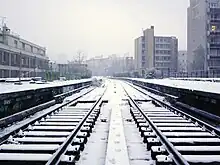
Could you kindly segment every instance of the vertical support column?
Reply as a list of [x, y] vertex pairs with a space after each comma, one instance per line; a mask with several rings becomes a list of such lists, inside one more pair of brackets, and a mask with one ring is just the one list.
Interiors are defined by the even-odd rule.
[[[9, 66], [11, 66], [12, 66], [11, 63], [11, 58], [12, 54], [10, 52], [9, 54]], [[11, 78], [11, 73], [12, 71], [11, 67], [10, 67], [9, 72], [9, 78]]]

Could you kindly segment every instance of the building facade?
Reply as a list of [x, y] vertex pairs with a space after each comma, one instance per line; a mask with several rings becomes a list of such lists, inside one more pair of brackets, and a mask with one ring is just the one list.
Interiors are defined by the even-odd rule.
[[21, 38], [17, 35], [13, 34], [9, 28], [5, 25], [0, 29], [0, 78], [4, 78], [19, 77], [20, 74], [22, 78], [23, 77], [44, 77], [45, 75], [45, 71], [48, 69], [49, 65], [48, 66], [49, 59], [46, 55], [46, 50], [45, 48], [32, 43]]
[[188, 69], [190, 72], [195, 71], [205, 71], [209, 73], [215, 72], [220, 73], [220, 0], [190, 0], [190, 5], [187, 10], [187, 45], [188, 65]]
[[176, 72], [177, 70], [177, 65], [178, 45], [178, 41], [176, 37], [172, 37], [156, 36], [154, 34], [154, 28], [152, 25], [151, 28], [147, 29], [143, 31], [143, 36], [139, 37], [140, 38], [135, 39], [135, 69], [143, 76], [145, 75], [148, 70], [156, 69], [157, 70], [165, 74], [167, 74], [170, 72]]
[[178, 54], [178, 59], [177, 68], [177, 72], [181, 73], [182, 72], [187, 72], [187, 51], [179, 51]]
[[134, 71], [134, 58], [132, 57], [125, 57], [125, 72], [130, 72]]
[[98, 56], [95, 57], [90, 59], [85, 62], [88, 66], [88, 69], [92, 71], [92, 75], [95, 76], [108, 76], [109, 69], [111, 64], [110, 65], [108, 57]]
[[142, 36], [135, 39], [135, 57], [134, 61], [135, 65], [135, 70], [138, 71], [143, 69], [143, 71], [146, 67], [146, 61], [144, 53], [145, 49], [144, 37]]
[[115, 54], [105, 57], [101, 56], [94, 57], [86, 61], [86, 64], [88, 64], [88, 69], [92, 71], [92, 75], [95, 76], [112, 76], [115, 74], [119, 73], [132, 72], [134, 69], [134, 61], [133, 57], [127, 56], [122, 57]]
[[87, 78], [91, 77], [91, 72], [88, 68], [88, 65], [87, 64], [83, 64], [71, 62], [69, 62], [65, 64], [57, 64], [58, 68], [57, 67], [58, 71], [60, 77], [66, 77], [68, 79], [76, 79]]

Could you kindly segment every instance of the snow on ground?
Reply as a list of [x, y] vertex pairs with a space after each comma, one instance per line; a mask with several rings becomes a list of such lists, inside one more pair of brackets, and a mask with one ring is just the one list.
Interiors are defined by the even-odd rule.
[[190, 81], [174, 79], [146, 79], [136, 78], [132, 78], [132, 80], [135, 80], [150, 83], [161, 85], [177, 88], [193, 90], [202, 91], [212, 93], [220, 94], [220, 83], [215, 82], [203, 81]]
[[[54, 109], [55, 109], [63, 104], [66, 104], [66, 102], [62, 102], [64, 103], [54, 105], [41, 111], [37, 112], [36, 113], [21, 121], [16, 122], [6, 128], [0, 129], [0, 137], [2, 137], [6, 134], [11, 131], [13, 131], [20, 127], [22, 125], [26, 123], [31, 122], [29, 121], [40, 116], [43, 114], [47, 113]], [[75, 99], [75, 98], [79, 97], [79, 95], [85, 94], [89, 90], [92, 88], [86, 88], [88, 89], [84, 89], [78, 93], [76, 93], [71, 96], [71, 100]]]
[[28, 82], [22, 82], [22, 85], [16, 85], [13, 83], [0, 83], [0, 94], [7, 93], [22, 91], [30, 90], [34, 90], [42, 88], [55, 87], [57, 87], [62, 86], [75, 84], [89, 81], [92, 79], [83, 79], [81, 80], [75, 80], [63, 81], [59, 81], [49, 82], [45, 84], [31, 84]]

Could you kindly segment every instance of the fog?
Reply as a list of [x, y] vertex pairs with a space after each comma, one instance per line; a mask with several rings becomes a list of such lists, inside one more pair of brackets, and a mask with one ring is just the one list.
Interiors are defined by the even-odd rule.
[[27, 0], [21, 0], [17, 1], [13, 0], [0, 0], [0, 16], [6, 17], [7, 25], [15, 32], [25, 39], [46, 47], [48, 56], [53, 60], [64, 62], [67, 60], [71, 60], [78, 50], [83, 50], [86, 54], [88, 58], [100, 55], [106, 56], [112, 54], [122, 55], [125, 53], [129, 52], [130, 56], [134, 56], [134, 39], [142, 34], [142, 29], [145, 29], [152, 25], [155, 25], [155, 35], [170, 35], [178, 37], [179, 41], [179, 49], [186, 49], [186, 17], [187, 7], [189, 2], [186, 0], [119, 0], [109, 0], [108, 2], [101, 0]]

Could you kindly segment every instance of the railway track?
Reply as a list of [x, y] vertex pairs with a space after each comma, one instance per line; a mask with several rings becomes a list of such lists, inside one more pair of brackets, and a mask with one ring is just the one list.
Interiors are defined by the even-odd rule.
[[130, 105], [131, 105], [130, 112], [140, 132], [144, 142], [147, 143], [147, 148], [151, 153], [152, 159], [154, 159], [158, 165], [175, 164], [182, 165], [195, 164], [201, 165], [205, 164], [212, 165], [220, 164], [220, 144], [219, 131], [215, 128], [210, 125], [199, 120], [161, 101], [154, 97], [145, 95], [145, 98], [139, 98], [135, 96], [141, 93], [138, 89], [133, 86], [123, 83], [122, 85], [128, 96]]
[[56, 165], [54, 164], [99, 165], [111, 165], [116, 164], [125, 165], [140, 165], [144, 164], [159, 165], [220, 165], [220, 144], [219, 131], [210, 125], [173, 107], [162, 100], [154, 94], [146, 93], [139, 88], [131, 84], [116, 80], [109, 80], [107, 84], [104, 88], [97, 88], [73, 100], [70, 100], [62, 106], [33, 119], [27, 124], [16, 130], [14, 134], [2, 141], [0, 145], [0, 164], [39, 164]]
[[[6, 139], [1, 142], [0, 149], [0, 164], [49, 164], [53, 165], [58, 164], [71, 164], [79, 159], [80, 151], [84, 149], [84, 146], [91, 132], [100, 113], [100, 107], [103, 102], [102, 97], [105, 92], [105, 88], [100, 89], [95, 89], [85, 94], [81, 95], [75, 99], [71, 100], [59, 107], [54, 109], [47, 113], [41, 116], [34, 119], [22, 126], [19, 130], [17, 129], [13, 135], [11, 135]], [[88, 100], [88, 98], [92, 98], [92, 100]]]

